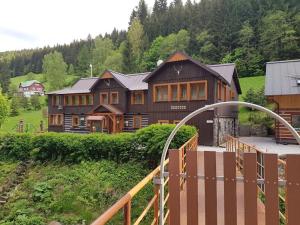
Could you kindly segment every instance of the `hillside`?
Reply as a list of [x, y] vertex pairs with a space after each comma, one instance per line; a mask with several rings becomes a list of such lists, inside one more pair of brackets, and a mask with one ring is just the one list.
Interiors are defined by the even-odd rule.
[[[20, 83], [25, 81], [28, 80], [37, 80], [41, 82], [45, 87], [46, 93], [49, 88], [49, 85], [47, 81], [44, 81], [44, 74], [38, 74], [30, 73], [30, 75], [26, 75], [15, 77], [14, 77], [10, 79], [11, 85], [17, 86], [18, 87]], [[78, 77], [73, 75], [67, 75], [66, 78], [66, 84], [67, 86], [73, 84], [76, 79], [78, 79]]]

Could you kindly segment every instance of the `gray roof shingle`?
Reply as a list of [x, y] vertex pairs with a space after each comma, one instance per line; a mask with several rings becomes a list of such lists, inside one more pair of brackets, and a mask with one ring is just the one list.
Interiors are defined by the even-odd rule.
[[218, 73], [230, 84], [232, 81], [235, 68], [235, 64], [233, 63], [229, 63], [225, 64], [221, 64], [211, 65], [207, 65], [209, 68], [217, 72]]
[[278, 61], [271, 62], [268, 62], [266, 66], [266, 72], [265, 91], [265, 95], [269, 96], [274, 95], [291, 95], [300, 94], [300, 85], [297, 85], [297, 80], [300, 80], [300, 59], [296, 60]]
[[144, 79], [150, 72], [141, 73], [131, 74], [124, 74], [117, 72], [109, 70], [112, 74], [122, 85], [130, 90], [147, 90], [148, 88], [148, 83], [147, 83], [143, 81]]
[[97, 77], [94, 77], [90, 78], [82, 78], [79, 80], [71, 87], [60, 90], [47, 93], [48, 94], [66, 94], [85, 93], [89, 93], [94, 84], [98, 81], [99, 78]]

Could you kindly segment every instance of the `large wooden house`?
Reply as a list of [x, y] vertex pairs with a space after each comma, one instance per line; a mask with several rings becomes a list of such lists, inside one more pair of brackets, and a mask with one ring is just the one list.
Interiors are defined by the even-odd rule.
[[[124, 131], [132, 131], [155, 123], [166, 124], [176, 124], [187, 115], [193, 111], [206, 105], [221, 101], [236, 100], [241, 92], [236, 69], [234, 64], [205, 65], [193, 59], [181, 52], [176, 52], [152, 72], [133, 74], [124, 74], [109, 70], [105, 71], [99, 78], [88, 78], [80, 79], [73, 87], [49, 93], [49, 131], [66, 132], [78, 132], [82, 133], [93, 132], [101, 132], [114, 133]], [[209, 145], [217, 145], [223, 142], [226, 134], [236, 135], [238, 126], [238, 107], [229, 107], [208, 111], [192, 119], [189, 124], [196, 126], [199, 130], [200, 138], [200, 144]]]
[[[289, 122], [294, 128], [300, 132], [300, 60], [288, 60], [286, 61], [282, 61], [268, 62], [266, 68], [266, 74], [265, 93], [269, 101], [275, 103], [276, 107], [275, 111], [281, 116]], [[293, 137], [289, 130], [282, 125], [277, 122], [275, 124], [275, 131], [276, 141], [280, 143], [296, 143], [296, 141]]]

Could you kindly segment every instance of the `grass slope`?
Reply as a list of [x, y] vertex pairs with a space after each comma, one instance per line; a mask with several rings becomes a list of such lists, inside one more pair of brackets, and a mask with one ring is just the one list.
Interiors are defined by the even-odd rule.
[[239, 79], [242, 91], [242, 95], [239, 96], [240, 100], [244, 100], [242, 98], [244, 97], [249, 89], [252, 88], [255, 90], [259, 90], [260, 89], [264, 86], [265, 82], [265, 76], [255, 76], [253, 77], [247, 77], [241, 78]]
[[13, 171], [14, 171], [17, 166], [17, 162], [4, 161], [0, 161], [0, 187], [6, 179], [9, 174]]
[[[20, 115], [13, 117], [8, 117], [5, 121], [3, 125], [1, 126], [0, 131], [8, 132], [12, 132], [16, 131], [18, 124], [20, 120], [23, 120], [25, 124], [28, 124], [28, 132], [34, 132], [39, 131], [40, 127], [40, 121], [43, 120], [45, 129], [47, 128], [48, 120], [43, 115], [43, 110], [46, 110], [46, 108], [36, 111], [28, 111], [24, 110], [20, 111]], [[26, 128], [25, 126], [24, 129]]]
[[[252, 77], [247, 77], [241, 78], [239, 79], [242, 91], [242, 95], [239, 96], [239, 100], [242, 101], [244, 101], [243, 97], [246, 95], [247, 91], [251, 88], [255, 90], [256, 91], [260, 90], [264, 85], [265, 83], [265, 76], [256, 76]], [[240, 108], [239, 113], [239, 122], [242, 124], [247, 124], [249, 123], [248, 119], [249, 115], [249, 111], [245, 108]]]
[[[142, 168], [138, 163], [123, 164], [119, 165], [114, 162], [108, 161], [103, 161], [99, 162], [84, 162], [80, 164], [67, 165], [50, 163], [37, 165], [29, 172], [29, 176], [25, 180], [15, 191], [13, 196], [3, 208], [0, 208], [0, 224], [11, 225], [39, 225], [46, 224], [53, 220], [59, 221], [65, 225], [82, 224], [84, 219], [88, 225], [111, 205], [115, 202], [128, 191], [147, 174], [147, 170]], [[150, 187], [132, 203], [135, 209], [142, 204], [145, 206], [149, 195], [152, 191]], [[111, 224], [121, 224], [121, 215], [117, 215]], [[132, 213], [133, 218], [136, 218], [137, 213], [134, 209]]]

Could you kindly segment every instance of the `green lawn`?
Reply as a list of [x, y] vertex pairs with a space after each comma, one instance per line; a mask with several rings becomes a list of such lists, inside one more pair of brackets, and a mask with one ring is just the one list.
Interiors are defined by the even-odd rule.
[[[249, 89], [252, 88], [256, 91], [257, 91], [263, 87], [265, 83], [265, 76], [256, 76], [254, 77], [247, 77], [241, 78], [239, 79], [242, 91], [242, 95], [239, 96], [239, 100], [242, 101], [244, 101], [243, 97], [244, 97]], [[248, 118], [249, 116], [249, 111], [245, 108], [240, 108], [239, 113], [239, 122], [242, 124], [248, 124], [249, 122]]]
[[242, 91], [242, 95], [239, 96], [240, 100], [243, 100], [242, 97], [245, 96], [245, 95], [250, 88], [253, 88], [254, 90], [258, 90], [262, 88], [264, 86], [265, 82], [265, 76], [257, 76], [253, 77], [247, 77], [241, 78], [239, 79]]
[[[20, 115], [13, 117], [8, 117], [0, 129], [0, 131], [11, 132], [16, 131], [18, 124], [20, 120], [24, 120], [24, 123], [27, 124], [28, 130], [28, 132], [34, 132], [39, 131], [40, 125], [40, 121], [43, 120], [45, 129], [47, 128], [48, 119], [43, 116], [43, 110], [45, 111], [46, 110], [45, 106], [44, 108], [40, 110], [36, 111], [28, 111], [24, 110], [20, 112]], [[26, 125], [25, 124], [24, 130], [26, 129]]]

